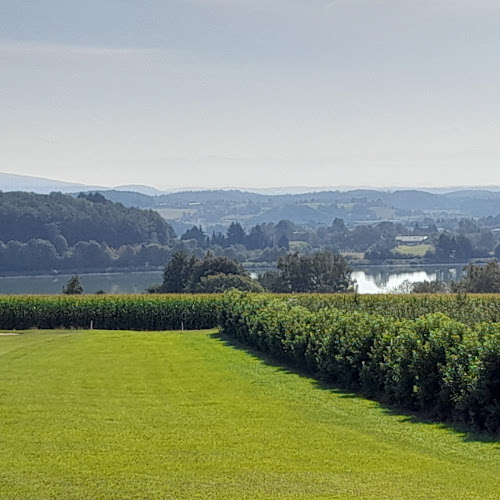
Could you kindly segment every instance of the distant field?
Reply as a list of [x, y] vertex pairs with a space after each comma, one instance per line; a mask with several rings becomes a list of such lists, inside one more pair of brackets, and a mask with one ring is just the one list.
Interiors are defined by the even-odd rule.
[[364, 253], [362, 252], [357, 252], [341, 251], [342, 256], [349, 259], [350, 258], [356, 260], [360, 260], [364, 258]]
[[392, 208], [383, 206], [374, 206], [376, 207], [371, 206], [370, 209], [376, 214], [377, 218], [382, 219], [392, 219], [396, 216], [395, 215], [396, 210]]
[[159, 208], [155, 209], [164, 219], [171, 220], [177, 220], [181, 219], [184, 214], [192, 215], [192, 214], [196, 213], [197, 209], [186, 209], [166, 208]]
[[410, 418], [391, 414], [376, 403], [318, 387], [316, 381], [264, 363], [261, 359], [227, 344], [212, 331], [143, 333], [95, 331], [30, 331], [17, 336], [0, 336], [0, 499], [144, 499], [148, 498], [203, 499], [407, 498], [496, 499], [500, 490], [500, 450], [497, 442], [479, 442], [439, 425], [412, 422]]
[[433, 250], [433, 246], [429, 244], [421, 244], [419, 245], [400, 245], [394, 249], [395, 253], [410, 255], [419, 257], [423, 257], [427, 251]]

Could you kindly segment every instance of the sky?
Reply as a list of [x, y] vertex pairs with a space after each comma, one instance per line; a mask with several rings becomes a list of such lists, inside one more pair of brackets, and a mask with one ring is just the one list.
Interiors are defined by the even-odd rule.
[[1, 0], [0, 5], [0, 171], [103, 186], [142, 184], [164, 189], [187, 187], [227, 188], [231, 187], [328, 186], [417, 187], [482, 185], [500, 185], [500, 2], [496, 0], [261, 0], [39, 0], [28, 2]]

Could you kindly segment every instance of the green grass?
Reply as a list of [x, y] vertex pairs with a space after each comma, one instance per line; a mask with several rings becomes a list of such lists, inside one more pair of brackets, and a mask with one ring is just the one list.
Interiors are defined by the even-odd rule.
[[58, 331], [44, 332], [30, 331], [18, 336], [0, 336], [0, 499], [96, 499], [199, 498], [208, 499], [301, 498], [423, 498], [483, 499], [500, 497], [500, 450], [497, 442], [479, 442], [439, 425], [411, 422], [407, 417], [390, 414], [376, 403], [318, 387], [313, 380], [268, 364], [247, 352], [233, 348], [212, 332], [154, 332]]
[[414, 256], [419, 257], [423, 257], [429, 251], [433, 249], [433, 246], [429, 244], [421, 244], [417, 245], [400, 245], [394, 249], [395, 252], [401, 254]]

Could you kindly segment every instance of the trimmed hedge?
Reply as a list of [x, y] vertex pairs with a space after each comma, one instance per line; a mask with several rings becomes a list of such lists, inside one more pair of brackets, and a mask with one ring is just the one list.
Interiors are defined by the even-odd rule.
[[48, 329], [59, 328], [88, 328], [92, 325], [96, 329], [123, 330], [143, 330], [204, 329], [213, 328], [218, 325], [218, 316], [222, 295], [182, 295], [122, 295], [42, 296], [0, 296], [0, 328], [21, 330], [32, 328]]
[[221, 325], [224, 332], [278, 359], [290, 362], [322, 379], [386, 403], [442, 420], [458, 422], [493, 433], [500, 432], [500, 323], [476, 323], [470, 326], [450, 318], [442, 313], [432, 313], [416, 319], [395, 320], [391, 315], [372, 314], [362, 311], [347, 311], [330, 307], [305, 307], [300, 299], [283, 296], [258, 295], [230, 292], [224, 298], [221, 309]]

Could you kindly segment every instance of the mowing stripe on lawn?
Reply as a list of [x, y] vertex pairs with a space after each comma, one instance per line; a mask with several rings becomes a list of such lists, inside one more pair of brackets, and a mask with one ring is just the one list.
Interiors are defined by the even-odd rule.
[[500, 493], [500, 450], [497, 442], [467, 441], [464, 436], [441, 425], [413, 423], [407, 417], [392, 415], [375, 403], [319, 387], [314, 380], [265, 363], [250, 353], [231, 347], [213, 331], [193, 332], [109, 332], [105, 331], [47, 332], [29, 331], [17, 337], [0, 337], [0, 495], [1, 499], [28, 498], [102, 499], [131, 498], [374, 498], [498, 498]]

